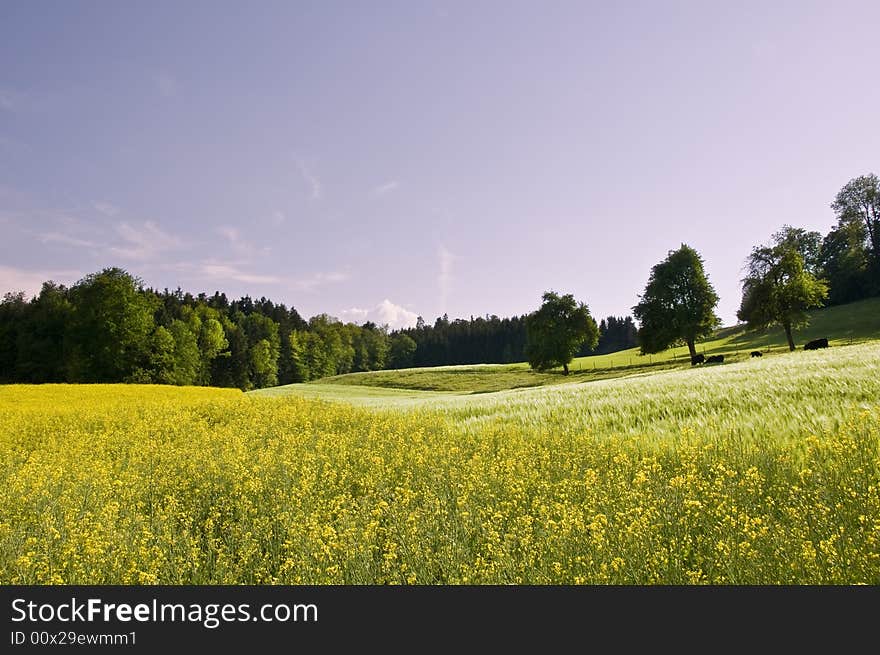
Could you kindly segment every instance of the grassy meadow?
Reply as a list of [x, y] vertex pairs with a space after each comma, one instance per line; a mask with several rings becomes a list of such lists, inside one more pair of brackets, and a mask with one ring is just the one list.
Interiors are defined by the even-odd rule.
[[[644, 356], [635, 348], [603, 355], [575, 358], [570, 366], [571, 374], [565, 377], [560, 369], [547, 372], [533, 372], [526, 363], [485, 365], [466, 365], [410, 369], [348, 374], [316, 380], [312, 384], [368, 386], [401, 389], [479, 393], [492, 392], [507, 389], [598, 380], [637, 374], [650, 373], [676, 368], [689, 368], [690, 362], [687, 347], [681, 346], [654, 355]], [[800, 349], [809, 339], [828, 337], [832, 346], [850, 345], [880, 338], [880, 297], [809, 312], [810, 320], [808, 326], [795, 332], [795, 341]], [[789, 353], [783, 330], [777, 327], [758, 331], [748, 331], [742, 326], [721, 329], [712, 337], [697, 344], [697, 350], [707, 355], [724, 354], [726, 363], [748, 360], [750, 351], [759, 350], [770, 357]], [[321, 392], [297, 389], [296, 393], [318, 394]], [[270, 389], [264, 393], [280, 393]]]
[[872, 342], [701, 368], [675, 369], [596, 381], [482, 393], [310, 384], [248, 394], [228, 390], [124, 385], [0, 386], [0, 582], [13, 583], [186, 584], [190, 583], [617, 584], [777, 584], [880, 583], [880, 342]]

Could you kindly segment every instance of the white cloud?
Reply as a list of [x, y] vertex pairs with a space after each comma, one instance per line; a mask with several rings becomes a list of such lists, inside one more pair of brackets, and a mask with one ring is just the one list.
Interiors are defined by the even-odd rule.
[[341, 312], [342, 319], [348, 322], [361, 323], [366, 322], [370, 313], [370, 310], [354, 307]]
[[152, 81], [157, 91], [164, 97], [171, 97], [177, 94], [178, 84], [175, 78], [168, 74], [163, 72], [159, 72], [152, 75]]
[[321, 198], [323, 194], [323, 188], [320, 180], [306, 164], [302, 159], [297, 159], [297, 166], [303, 178], [310, 187], [311, 195], [312, 199], [317, 200]]
[[73, 270], [43, 270], [33, 271], [4, 266], [0, 266], [0, 297], [3, 293], [22, 291], [29, 297], [37, 295], [42, 287], [42, 283], [49, 280], [68, 285], [72, 284], [82, 277], [81, 272]]
[[453, 267], [455, 260], [459, 258], [449, 251], [445, 246], [441, 244], [438, 249], [438, 253], [440, 268], [437, 280], [440, 293], [440, 299], [441, 311], [446, 312], [446, 308], [451, 285], [453, 278]]
[[310, 292], [314, 291], [318, 288], [331, 283], [341, 282], [350, 278], [349, 274], [344, 272], [318, 272], [303, 278], [292, 280], [291, 284], [293, 288], [303, 291]]
[[181, 247], [181, 241], [175, 236], [165, 232], [152, 221], [147, 221], [138, 227], [125, 222], [115, 225], [115, 231], [118, 237], [122, 240], [123, 244], [109, 247], [110, 252], [121, 257], [141, 261], [150, 260], [160, 253]]
[[411, 327], [415, 325], [418, 317], [416, 313], [392, 302], [387, 298], [371, 309], [353, 308], [341, 312], [343, 319], [351, 322], [362, 323], [369, 321], [381, 325], [387, 325], [392, 329]]
[[[243, 238], [240, 231], [236, 228], [228, 226], [220, 226], [215, 230], [227, 240], [232, 248], [237, 254], [245, 256], [251, 256], [256, 254], [261, 250], [257, 247]], [[264, 247], [261, 251], [266, 252], [271, 250], [269, 247]]]
[[198, 268], [198, 272], [201, 276], [214, 280], [227, 280], [257, 284], [277, 284], [282, 280], [276, 276], [251, 273], [241, 270], [237, 266], [226, 263], [214, 262], [203, 262]]
[[415, 325], [418, 317], [417, 314], [391, 302], [390, 300], [386, 299], [379, 304], [375, 310], [376, 315], [378, 319], [376, 323], [383, 325], [388, 324], [392, 329], [406, 327], [411, 327]]
[[399, 181], [393, 180], [386, 183], [376, 187], [372, 191], [372, 196], [377, 197], [383, 196], [396, 190], [399, 186]]
[[99, 246], [96, 242], [80, 238], [59, 232], [47, 232], [39, 235], [42, 243], [59, 243], [79, 248], [95, 248]]

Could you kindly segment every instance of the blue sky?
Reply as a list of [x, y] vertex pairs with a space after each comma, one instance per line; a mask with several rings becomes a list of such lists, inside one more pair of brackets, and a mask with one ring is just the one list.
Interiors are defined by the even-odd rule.
[[726, 323], [735, 321], [743, 263], [751, 248], [786, 223], [826, 232], [835, 221], [829, 205], [840, 187], [856, 175], [880, 171], [878, 2], [460, 2], [259, 2], [34, 2], [0, 3], [0, 290], [36, 291], [48, 277], [67, 283], [107, 266], [121, 266], [155, 287], [268, 297], [293, 305], [306, 317], [325, 311], [346, 320], [374, 319], [396, 326], [424, 317], [523, 314], [538, 307], [543, 290], [574, 293], [597, 316], [629, 314], [654, 265], [684, 241], [702, 253]]

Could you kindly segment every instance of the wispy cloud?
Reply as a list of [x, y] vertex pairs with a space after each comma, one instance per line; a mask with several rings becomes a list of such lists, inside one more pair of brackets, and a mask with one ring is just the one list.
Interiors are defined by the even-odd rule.
[[299, 291], [311, 292], [315, 291], [319, 288], [329, 284], [341, 282], [348, 280], [350, 276], [347, 272], [318, 272], [302, 278], [291, 280], [291, 286]]
[[390, 193], [398, 189], [400, 185], [398, 180], [393, 180], [386, 183], [376, 187], [372, 191], [372, 195], [375, 197], [380, 197]]
[[[201, 261], [195, 268], [195, 273], [200, 277], [217, 281], [233, 281], [254, 284], [261, 284], [282, 285], [303, 292], [313, 292], [326, 285], [349, 279], [349, 274], [342, 272], [319, 272], [299, 278], [290, 278], [247, 270], [248, 262], [240, 259], [227, 261], [212, 259]], [[188, 265], [183, 268], [189, 269]]]
[[281, 282], [281, 278], [271, 275], [265, 275], [246, 271], [233, 264], [213, 261], [207, 261], [201, 263], [198, 267], [197, 273], [202, 277], [218, 281], [233, 281], [256, 284], [277, 284]]
[[47, 232], [39, 234], [40, 240], [44, 243], [58, 243], [79, 248], [96, 248], [100, 245], [94, 241], [55, 231], [51, 232]]
[[442, 243], [438, 248], [439, 270], [437, 281], [440, 293], [440, 299], [441, 311], [445, 312], [447, 307], [448, 298], [453, 278], [453, 272], [454, 262], [459, 258], [448, 250]]
[[371, 309], [353, 308], [341, 312], [343, 319], [351, 322], [360, 323], [370, 321], [379, 325], [386, 325], [392, 329], [398, 329], [415, 326], [418, 317], [416, 313], [392, 302], [387, 298]]
[[354, 307], [341, 312], [341, 318], [345, 321], [360, 323], [366, 322], [371, 310]]
[[139, 261], [151, 260], [161, 253], [179, 248], [182, 244], [179, 238], [164, 231], [155, 223], [151, 221], [147, 221], [139, 225], [134, 225], [124, 222], [115, 226], [115, 234], [123, 243], [109, 247], [110, 252], [121, 257]]
[[312, 199], [317, 200], [323, 196], [323, 187], [321, 181], [306, 163], [303, 159], [297, 159], [297, 167], [304, 180], [308, 185], [310, 189]]
[[285, 222], [286, 218], [285, 213], [280, 210], [276, 210], [271, 213], [270, 219], [273, 225], [279, 226]]
[[83, 274], [79, 271], [66, 269], [29, 270], [5, 266], [0, 266], [0, 297], [3, 293], [22, 291], [29, 297], [37, 295], [42, 287], [42, 283], [50, 280], [69, 285], [81, 278]]
[[271, 250], [269, 247], [260, 248], [245, 239], [238, 228], [227, 226], [219, 226], [216, 230], [229, 244], [234, 252], [239, 255], [249, 257], [260, 253], [261, 252], [265, 253]]
[[177, 94], [178, 88], [178, 81], [172, 76], [165, 72], [157, 72], [152, 74], [152, 81], [156, 90], [164, 97], [171, 97]]

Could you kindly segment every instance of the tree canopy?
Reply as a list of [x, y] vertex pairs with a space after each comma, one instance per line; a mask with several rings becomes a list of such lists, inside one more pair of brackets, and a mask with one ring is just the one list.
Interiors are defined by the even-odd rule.
[[543, 294], [543, 304], [537, 311], [526, 317], [527, 336], [526, 353], [530, 366], [537, 370], [546, 370], [563, 365], [565, 375], [569, 373], [568, 364], [584, 343], [590, 348], [597, 346], [599, 333], [596, 323], [585, 304], [576, 302], [572, 294], [560, 295], [552, 291], [548, 291]]
[[640, 323], [638, 334], [641, 352], [645, 354], [660, 352], [681, 341], [687, 344], [691, 357], [696, 355], [695, 343], [697, 339], [711, 334], [720, 322], [714, 311], [719, 299], [704, 270], [702, 259], [696, 250], [683, 243], [678, 250], [670, 251], [667, 258], [653, 267], [644, 294], [640, 297], [640, 301], [633, 309], [633, 313]]
[[746, 322], [750, 328], [763, 328], [777, 323], [783, 327], [790, 350], [795, 350], [792, 329], [807, 324], [806, 309], [821, 306], [828, 293], [826, 281], [817, 278], [806, 269], [803, 257], [791, 242], [776, 234], [772, 244], [755, 247], [747, 262], [748, 274], [743, 280], [743, 296], [737, 315], [739, 319]]
[[831, 205], [832, 209], [837, 213], [839, 224], [855, 222], [864, 226], [870, 252], [872, 257], [876, 262], [880, 261], [880, 180], [877, 175], [872, 173], [851, 179], [840, 191]]

